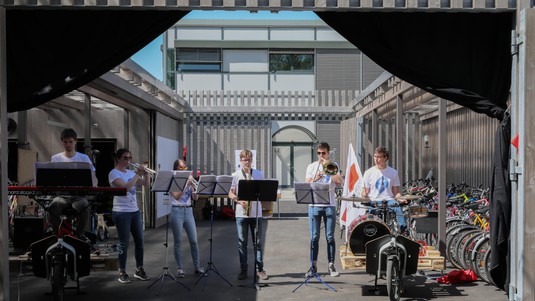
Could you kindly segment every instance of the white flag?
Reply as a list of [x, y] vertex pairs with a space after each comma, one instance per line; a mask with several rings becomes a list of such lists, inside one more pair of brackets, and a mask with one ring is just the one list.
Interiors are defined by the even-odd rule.
[[[343, 188], [342, 196], [346, 197], [355, 196], [360, 196], [362, 172], [361, 172], [352, 144], [349, 145], [349, 146], [345, 180]], [[361, 208], [357, 208], [360, 202], [356, 202], [342, 201], [340, 209], [340, 225], [346, 226], [347, 229], [351, 224], [351, 222], [359, 216], [365, 213], [365, 210]], [[347, 234], [346, 239], [347, 241]]]

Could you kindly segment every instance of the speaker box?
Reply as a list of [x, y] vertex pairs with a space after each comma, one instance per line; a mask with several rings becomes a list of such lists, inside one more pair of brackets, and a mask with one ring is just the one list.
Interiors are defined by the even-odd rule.
[[44, 217], [14, 217], [14, 230], [13, 245], [14, 249], [23, 250], [25, 251], [29, 249], [30, 244], [39, 240], [44, 237]]

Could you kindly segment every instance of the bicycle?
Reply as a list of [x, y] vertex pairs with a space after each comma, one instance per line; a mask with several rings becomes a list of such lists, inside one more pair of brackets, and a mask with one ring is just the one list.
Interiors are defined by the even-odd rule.
[[[393, 226], [390, 233], [370, 241], [366, 245], [366, 269], [367, 273], [375, 275], [375, 289], [377, 292], [378, 282], [378, 278], [386, 276], [386, 283], [388, 295], [391, 301], [399, 301], [403, 292], [403, 280], [406, 275], [417, 273], [418, 257], [420, 248], [420, 244], [400, 234], [397, 227]], [[382, 214], [384, 220], [387, 225], [393, 225], [397, 224], [391, 219], [395, 219], [395, 213], [393, 210], [394, 205], [388, 205], [386, 200], [378, 204], [369, 204], [370, 207], [378, 208]]]
[[[77, 294], [81, 294], [79, 278], [90, 275], [90, 245], [87, 241], [80, 239], [74, 233], [78, 212], [72, 207], [61, 213], [63, 217], [58, 234], [49, 236], [31, 244], [30, 247], [33, 273], [36, 277], [45, 278], [50, 282], [52, 290], [52, 297], [54, 301], [62, 301], [64, 297], [64, 290], [72, 288], [77, 290]], [[77, 283], [75, 287], [66, 287], [69, 278]]]

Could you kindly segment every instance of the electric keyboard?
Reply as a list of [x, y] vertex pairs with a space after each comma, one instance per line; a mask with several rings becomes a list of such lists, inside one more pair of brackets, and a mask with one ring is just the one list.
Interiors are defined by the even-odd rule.
[[60, 187], [38, 186], [8, 186], [8, 195], [23, 195], [31, 197], [32, 196], [48, 196], [61, 195], [84, 196], [97, 196], [101, 195], [116, 196], [126, 196], [126, 188], [104, 187], [86, 187], [66, 186]]

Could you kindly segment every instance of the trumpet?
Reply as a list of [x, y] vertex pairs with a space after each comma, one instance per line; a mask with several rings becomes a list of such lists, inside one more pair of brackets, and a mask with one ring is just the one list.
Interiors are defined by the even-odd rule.
[[[155, 176], [157, 172], [147, 167], [144, 167], [144, 170], [152, 176]], [[136, 169], [137, 169], [142, 166], [142, 165], [135, 163], [129, 162], [129, 166], [130, 165]]]
[[186, 184], [190, 184], [194, 192], [196, 192], [198, 187], [198, 182], [199, 181], [195, 180], [191, 175], [188, 180], [188, 183]]

